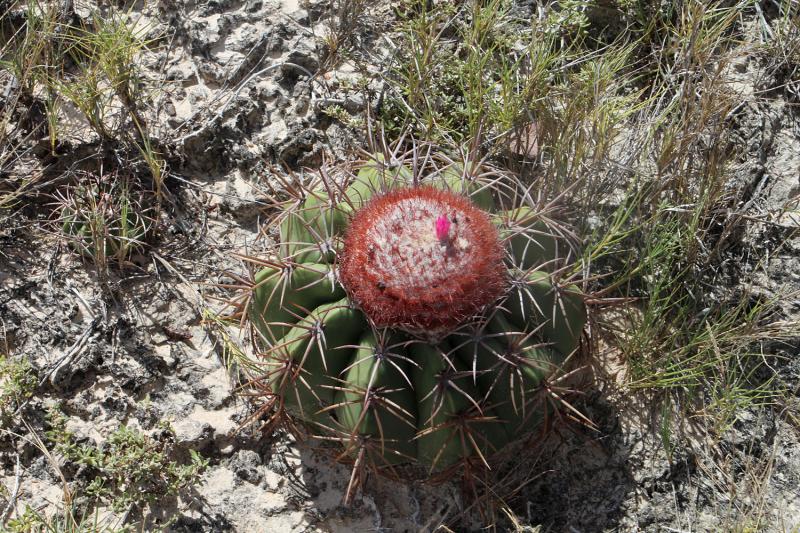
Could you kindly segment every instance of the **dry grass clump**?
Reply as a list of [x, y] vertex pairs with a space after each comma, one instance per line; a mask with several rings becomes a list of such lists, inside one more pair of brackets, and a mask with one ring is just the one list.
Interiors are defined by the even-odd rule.
[[[84, 19], [56, 3], [31, 1], [4, 2], [0, 8], [0, 84], [4, 89], [0, 96], [0, 173], [5, 179], [0, 191], [0, 209], [19, 207], [27, 200], [63, 181], [63, 168], [56, 164], [42, 166], [39, 161], [55, 161], [77, 143], [92, 142], [98, 146], [96, 158], [100, 162], [108, 152], [114, 152], [119, 167], [128, 172], [136, 167], [136, 173], [148, 178], [157, 204], [162, 200], [165, 163], [145, 117], [154, 84], [144, 74], [140, 61], [142, 52], [157, 44], [150, 29], [134, 18], [131, 13], [112, 9], [94, 11]], [[77, 168], [89, 168], [84, 160]]]
[[[131, 256], [144, 251], [146, 242], [152, 239], [165, 194], [164, 186], [166, 165], [146, 118], [153, 91], [157, 89], [156, 80], [148, 79], [141, 63], [142, 53], [159, 43], [151, 30], [129, 11], [96, 8], [84, 17], [56, 3], [31, 0], [4, 2], [0, 8], [0, 112], [0, 217], [12, 218], [18, 210], [32, 209], [41, 198], [54, 209], [55, 229], [73, 250], [94, 264], [105, 281], [110, 265], [129, 267]], [[80, 145], [80, 155], [69, 153]]]

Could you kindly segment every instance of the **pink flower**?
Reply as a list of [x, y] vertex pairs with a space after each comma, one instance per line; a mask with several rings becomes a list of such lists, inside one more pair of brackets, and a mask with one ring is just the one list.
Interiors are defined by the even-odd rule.
[[449, 232], [451, 224], [449, 220], [446, 215], [441, 215], [436, 219], [435, 224], [435, 229], [436, 235], [438, 240], [442, 241], [446, 241], [449, 236]]

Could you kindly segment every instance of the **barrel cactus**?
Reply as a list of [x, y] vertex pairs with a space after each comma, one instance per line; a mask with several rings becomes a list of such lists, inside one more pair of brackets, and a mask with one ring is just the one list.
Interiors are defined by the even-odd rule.
[[270, 399], [269, 408], [278, 416], [318, 437], [341, 444], [341, 457], [355, 462], [357, 467], [384, 469], [406, 464], [424, 467], [428, 474], [444, 472], [470, 461], [488, 465], [499, 450], [532, 434], [553, 410], [554, 376], [565, 373], [569, 360], [578, 352], [586, 320], [585, 302], [574, 280], [573, 241], [568, 232], [548, 219], [527, 188], [512, 177], [481, 163], [457, 163], [442, 156], [417, 157], [375, 156], [360, 163], [355, 173], [343, 178], [322, 171], [318, 182], [302, 188], [279, 221], [280, 241], [276, 258], [258, 261], [244, 307], [260, 353], [260, 365], [252, 369], [252, 379]]

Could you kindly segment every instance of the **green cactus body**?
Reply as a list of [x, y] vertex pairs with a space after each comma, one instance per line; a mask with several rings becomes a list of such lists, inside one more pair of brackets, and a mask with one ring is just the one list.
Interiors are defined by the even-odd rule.
[[578, 348], [580, 334], [587, 319], [586, 308], [580, 294], [574, 286], [560, 288], [554, 284], [550, 275], [542, 271], [533, 271], [526, 275], [523, 283], [515, 287], [510, 291], [506, 304], [509, 321], [519, 328], [523, 328], [530, 324], [540, 324], [539, 337], [547, 341], [562, 354], [569, 355]]
[[410, 347], [410, 353], [417, 364], [413, 374], [417, 398], [419, 427], [418, 444], [418, 460], [433, 470], [443, 469], [471, 456], [488, 457], [508, 443], [508, 434], [504, 426], [505, 422], [497, 416], [492, 405], [484, 401], [484, 389], [476, 382], [467, 362], [459, 353], [450, 349], [444, 341], [439, 347], [426, 344], [415, 344]]
[[313, 432], [343, 443], [347, 457], [369, 457], [369, 463], [380, 467], [411, 463], [435, 473], [467, 460], [487, 461], [507, 444], [532, 434], [548, 413], [547, 384], [578, 348], [587, 317], [580, 291], [558, 278], [568, 244], [533, 207], [524, 204], [495, 213], [493, 196], [503, 194], [496, 185], [469, 179], [462, 167], [453, 165], [415, 180], [409, 166], [387, 166], [378, 157], [364, 166], [347, 187], [328, 187], [339, 195], [316, 190], [281, 226], [282, 257], [256, 274], [248, 314], [258, 333], [258, 343], [270, 368], [268, 379], [272, 393], [280, 398], [287, 413], [313, 427]]
[[559, 254], [559, 239], [545, 219], [529, 206], [522, 206], [507, 211], [496, 217], [496, 221], [503, 229], [502, 234], [515, 258], [516, 266], [522, 270], [537, 269], [552, 270], [555, 261], [564, 255], [564, 250]]
[[[459, 355], [475, 368], [490, 369], [478, 375], [477, 382], [479, 390], [483, 392], [485, 404], [490, 405], [500, 422], [498, 432], [502, 429], [507, 439], [514, 439], [525, 433], [526, 428], [534, 428], [540, 419], [540, 402], [533, 401], [533, 396], [538, 389], [543, 375], [538, 366], [542, 359], [534, 357], [528, 366], [524, 361], [518, 361], [509, 357], [509, 348], [492, 336], [477, 342], [471, 342], [459, 349]], [[534, 352], [526, 355], [532, 356], [539, 355]]]
[[344, 295], [344, 290], [336, 281], [330, 266], [326, 264], [309, 263], [277, 269], [269, 267], [261, 270], [255, 276], [250, 314], [262, 340], [268, 345], [274, 345], [288, 333], [294, 323], [299, 321], [302, 316], [314, 310], [320, 305], [341, 299]]
[[343, 230], [347, 224], [347, 214], [340, 209], [331, 208], [327, 191], [312, 191], [305, 200], [301, 208], [296, 211], [290, 211], [280, 226], [281, 240], [281, 257], [297, 262], [326, 263], [332, 262], [335, 256], [332, 246], [335, 235]]
[[345, 298], [337, 302], [322, 304], [288, 331], [274, 350], [273, 360], [277, 367], [269, 385], [277, 394], [290, 384], [291, 393], [284, 396], [284, 405], [303, 419], [323, 424], [330, 424], [330, 418], [324, 410], [333, 404], [336, 388], [341, 384], [336, 378], [352, 360], [356, 345], [365, 326], [363, 315], [349, 306]]
[[371, 452], [377, 451], [378, 460], [373, 457], [373, 462], [390, 464], [403, 463], [415, 460], [417, 454], [415, 438], [417, 425], [414, 393], [405, 381], [408, 363], [395, 351], [400, 348], [392, 343], [379, 342], [374, 333], [368, 329], [362, 337], [353, 359], [343, 373], [343, 386], [337, 395], [336, 412], [338, 422], [346, 434], [364, 436], [372, 439]]

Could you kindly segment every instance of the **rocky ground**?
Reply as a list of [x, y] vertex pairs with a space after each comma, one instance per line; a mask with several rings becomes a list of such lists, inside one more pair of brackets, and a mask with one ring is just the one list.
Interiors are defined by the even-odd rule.
[[[164, 76], [164, 88], [156, 93], [152, 123], [156, 137], [171, 147], [171, 176], [166, 183], [172, 202], [163, 214], [160, 239], [123, 272], [112, 268], [108, 281], [78, 257], [41, 219], [48, 217], [37, 202], [23, 208], [0, 225], [0, 350], [29, 361], [35, 378], [34, 394], [16, 410], [0, 442], [0, 485], [4, 486], [5, 518], [23, 516], [26, 506], [44, 513], [58, 513], [65, 503], [65, 485], [78, 504], [92, 479], [91, 470], [48, 454], [49, 413], [57, 404], [75, 441], [100, 449], [120, 425], [141, 430], [168, 461], [190, 465], [192, 449], [208, 463], [176, 494], [119, 509], [104, 506], [99, 519], [113, 528], [131, 522], [137, 530], [202, 531], [424, 531], [446, 524], [465, 531], [481, 522], [455, 482], [432, 485], [370, 477], [350, 507], [341, 505], [350, 470], [285, 434], [260, 432], [257, 425], [241, 427], [252, 410], [224, 363], [224, 342], [205, 314], [221, 309], [217, 284], [231, 281], [225, 272], [242, 272], [236, 253], [267, 254], [271, 235], [262, 225], [281, 169], [313, 168], [348, 157], [361, 140], [357, 120], [364, 118], [365, 93], [355, 89], [365, 83], [379, 93], [379, 84], [347, 62], [325, 72], [321, 44], [328, 13], [325, 2], [158, 1], [136, 8], [149, 32], [167, 45], [144, 55], [145, 67]], [[524, 456], [508, 476], [526, 481], [512, 503], [519, 522], [551, 531], [717, 531], [728, 517], [769, 516], [760, 526], [769, 531], [795, 531], [800, 525], [800, 435], [797, 422], [779, 408], [745, 411], [719, 440], [705, 437], [702, 419], [685, 421], [676, 431], [677, 446], [668, 451], [646, 399], [624, 391], [622, 361], [600, 345], [592, 384], [581, 404], [598, 429], [567, 426], [549, 436], [545, 445]], [[800, 192], [800, 125], [793, 104], [785, 98], [758, 99], [760, 64], [754, 57], [738, 66], [743, 102], [741, 131], [751, 153], [746, 171], [754, 186], [752, 210], [783, 205]], [[754, 228], [746, 238], [756, 248], [777, 240], [790, 240], [764, 267], [759, 289], [769, 296], [783, 294], [784, 321], [800, 316], [800, 240], [794, 231], [800, 224], [796, 211]], [[800, 346], [796, 337], [778, 348], [785, 356], [778, 371], [799, 398]], [[98, 142], [78, 123], [65, 139], [75, 154], [91, 154]], [[325, 110], [337, 104], [354, 120], [346, 125]], [[54, 163], [34, 156], [22, 162], [32, 169]], [[382, 19], [377, 8], [373, 28], [378, 33]]]

